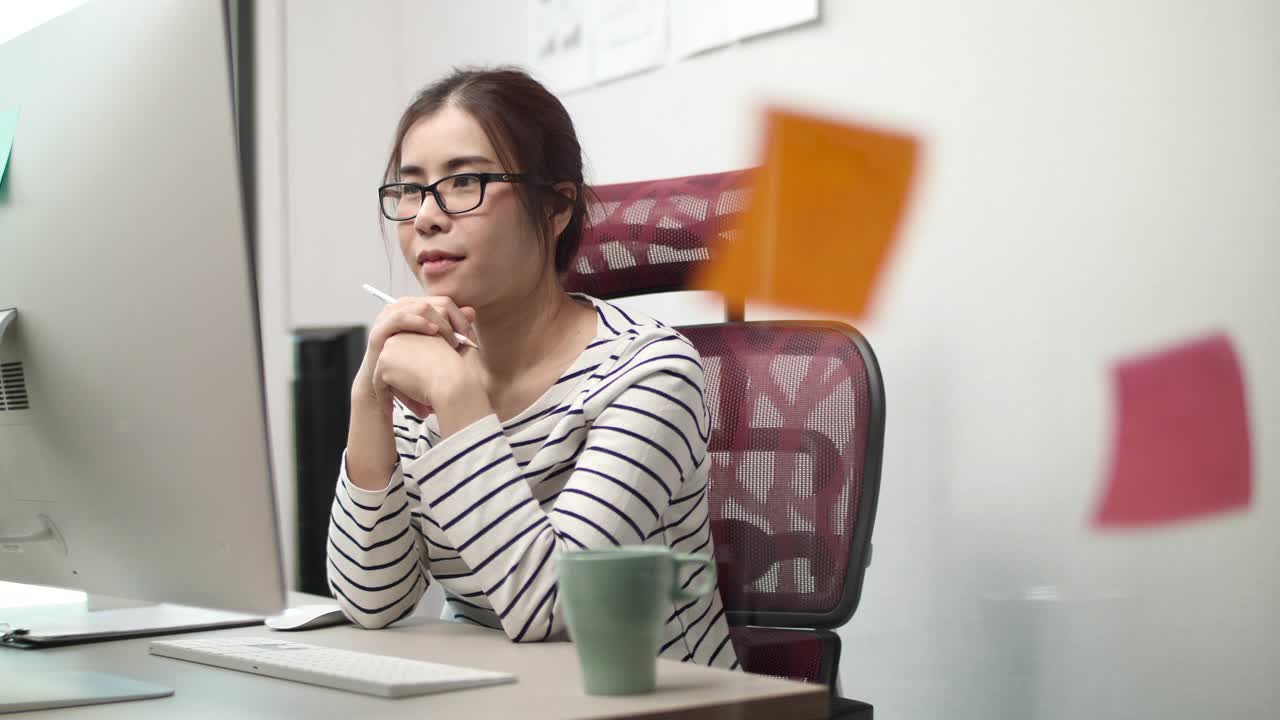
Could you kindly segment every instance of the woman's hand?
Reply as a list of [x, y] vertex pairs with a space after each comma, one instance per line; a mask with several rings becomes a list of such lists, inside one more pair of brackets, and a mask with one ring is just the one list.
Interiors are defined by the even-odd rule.
[[[413, 334], [442, 338], [450, 347], [460, 345], [454, 336], [455, 331], [476, 340], [473, 324], [476, 312], [470, 307], [459, 308], [450, 298], [443, 296], [427, 297], [406, 297], [384, 307], [375, 320], [370, 332], [366, 352], [352, 387], [353, 404], [366, 404], [381, 408], [385, 414], [390, 415], [392, 395], [380, 393], [374, 371], [387, 341], [398, 334]], [[422, 418], [430, 408], [418, 407], [410, 409]]]
[[398, 399], [416, 415], [424, 418], [433, 411], [440, 416], [444, 410], [461, 412], [464, 417], [450, 417], [451, 425], [463, 426], [487, 414], [488, 402], [481, 379], [477, 351], [465, 345], [451, 346], [443, 337], [406, 332], [397, 334], [385, 340], [374, 371], [374, 386], [379, 397]]
[[[408, 339], [433, 343], [456, 363], [459, 355], [452, 346], [458, 343], [452, 334], [456, 331], [474, 337], [472, 326], [474, 311], [469, 308], [459, 308], [447, 297], [419, 297], [401, 299], [382, 308], [370, 331], [366, 353], [352, 386], [351, 409], [346, 455], [348, 479], [359, 487], [374, 491], [387, 485], [386, 469], [398, 462], [395, 437], [390, 419], [397, 390], [380, 379], [379, 364], [389, 345], [394, 351]], [[402, 351], [395, 351], [393, 361], [383, 369], [395, 368], [387, 374], [406, 386], [417, 385], [402, 377]], [[412, 395], [404, 392], [402, 399], [410, 410], [423, 418], [433, 411], [430, 406], [414, 401]], [[460, 418], [466, 414], [451, 411], [450, 416]]]

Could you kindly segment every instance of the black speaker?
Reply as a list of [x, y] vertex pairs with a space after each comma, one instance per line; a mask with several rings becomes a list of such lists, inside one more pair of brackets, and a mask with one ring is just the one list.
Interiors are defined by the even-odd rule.
[[331, 595], [326, 578], [326, 549], [329, 515], [349, 427], [351, 386], [365, 353], [367, 332], [364, 326], [304, 329], [294, 334], [295, 377], [293, 391], [295, 442], [297, 547], [295, 588], [308, 593]]

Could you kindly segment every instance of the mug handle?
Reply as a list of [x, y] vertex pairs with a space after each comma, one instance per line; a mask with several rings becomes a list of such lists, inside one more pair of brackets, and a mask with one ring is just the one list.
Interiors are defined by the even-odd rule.
[[[673, 553], [673, 571], [676, 575], [673, 583], [672, 600], [677, 602], [693, 600], [712, 591], [716, 585], [716, 570], [712, 557], [707, 555], [677, 553]], [[705, 573], [703, 580], [686, 589], [679, 586], [680, 568], [690, 563], [702, 565]]]

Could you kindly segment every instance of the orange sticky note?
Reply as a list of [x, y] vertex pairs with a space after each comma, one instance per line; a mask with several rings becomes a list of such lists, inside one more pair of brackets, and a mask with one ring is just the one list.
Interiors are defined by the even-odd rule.
[[916, 162], [918, 142], [910, 136], [775, 110], [767, 114], [764, 162], [752, 175], [750, 203], [742, 219], [738, 238], [721, 246], [706, 269], [695, 279], [695, 287], [717, 291], [733, 304], [752, 299], [854, 317], [863, 315], [903, 216]]

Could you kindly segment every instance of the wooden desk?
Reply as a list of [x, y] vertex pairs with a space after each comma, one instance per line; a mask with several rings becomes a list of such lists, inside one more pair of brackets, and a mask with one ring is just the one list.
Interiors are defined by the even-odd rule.
[[826, 687], [660, 660], [656, 693], [623, 697], [593, 697], [584, 695], [574, 647], [567, 643], [513, 644], [500, 633], [468, 625], [413, 617], [393, 627], [372, 632], [349, 626], [283, 634], [261, 626], [200, 633], [207, 637], [278, 635], [300, 642], [515, 673], [517, 684], [400, 699], [385, 699], [248, 674], [149, 655], [147, 638], [38, 650], [0, 649], [0, 682], [11, 681], [17, 670], [91, 670], [111, 672], [174, 688], [174, 697], [29, 713], [32, 720], [186, 718], [316, 718], [424, 720], [503, 718], [538, 720], [545, 718], [634, 718], [815, 719], [828, 717], [829, 698]]

